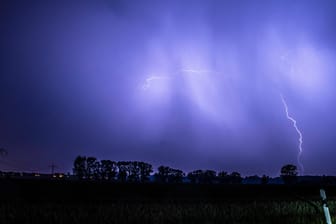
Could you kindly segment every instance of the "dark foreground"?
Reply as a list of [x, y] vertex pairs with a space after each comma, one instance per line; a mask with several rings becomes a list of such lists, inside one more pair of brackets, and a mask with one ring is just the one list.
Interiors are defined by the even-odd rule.
[[[182, 184], [178, 185], [166, 184], [132, 184], [59, 181], [35, 180], [0, 180], [0, 188], [2, 193], [0, 207], [0, 223], [30, 223], [34, 224], [43, 223], [148, 223], [287, 223], [325, 223], [319, 199], [319, 186], [252, 185], [200, 185]], [[336, 205], [336, 187], [327, 187], [326, 189], [329, 200], [329, 207], [334, 221]]]

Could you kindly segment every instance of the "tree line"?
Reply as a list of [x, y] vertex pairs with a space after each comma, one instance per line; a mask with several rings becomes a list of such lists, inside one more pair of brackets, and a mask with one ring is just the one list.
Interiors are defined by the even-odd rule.
[[103, 160], [99, 161], [94, 157], [78, 156], [74, 161], [74, 165], [73, 172], [78, 178], [83, 179], [93, 179], [97, 180], [101, 179], [106, 180], [117, 180], [123, 182], [145, 182], [149, 180], [150, 175], [153, 171], [152, 165], [148, 163], [135, 161], [121, 161], [117, 162], [109, 160]]
[[[152, 165], [148, 163], [139, 161], [122, 161], [100, 160], [94, 157], [77, 156], [73, 165], [73, 174], [80, 179], [105, 180], [120, 182], [140, 182], [142, 183], [152, 181], [150, 182], [167, 183], [180, 183], [184, 182], [210, 184], [217, 183], [237, 184], [241, 183], [243, 179], [240, 173], [236, 172], [229, 173], [224, 171], [217, 172], [213, 170], [202, 170], [198, 169], [188, 173], [183, 172], [182, 170], [173, 168], [166, 166], [159, 166], [156, 172], [152, 175], [154, 171]], [[298, 174], [296, 165], [287, 164], [281, 168], [281, 176], [285, 183], [295, 183]], [[261, 178], [261, 183], [266, 184], [270, 180], [268, 176], [263, 175]]]
[[192, 183], [241, 183], [242, 179], [240, 173], [236, 172], [228, 173], [224, 171], [218, 172], [211, 170], [196, 170], [186, 173], [179, 169], [172, 168], [167, 166], [159, 166], [156, 172], [152, 175], [153, 171], [154, 173], [153, 166], [149, 163], [137, 161], [122, 161], [100, 160], [94, 157], [77, 156], [73, 165], [73, 174], [81, 179], [104, 180], [123, 182], [149, 182], [151, 175], [153, 178], [151, 181], [162, 183], [181, 183], [185, 181]]

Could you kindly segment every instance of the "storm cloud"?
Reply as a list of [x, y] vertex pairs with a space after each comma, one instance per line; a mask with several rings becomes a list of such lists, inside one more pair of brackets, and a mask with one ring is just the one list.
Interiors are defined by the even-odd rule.
[[297, 164], [298, 136], [291, 122], [287, 120], [281, 97], [281, 93], [287, 101], [290, 113], [296, 120], [304, 139], [302, 159], [306, 174], [334, 174], [335, 142], [335, 68], [336, 4], [332, 1], [112, 1], [14, 1], [2, 1], [0, 9], [0, 59], [0, 146], [8, 149], [9, 154], [0, 165], [2, 169], [46, 170], [52, 161], [58, 164], [61, 171], [70, 171], [73, 159], [79, 154], [115, 160], [142, 160], [157, 165], [163, 164], [180, 168], [186, 171], [199, 168], [232, 171], [236, 170], [245, 175], [260, 174], [277, 175], [282, 165], [289, 163]]

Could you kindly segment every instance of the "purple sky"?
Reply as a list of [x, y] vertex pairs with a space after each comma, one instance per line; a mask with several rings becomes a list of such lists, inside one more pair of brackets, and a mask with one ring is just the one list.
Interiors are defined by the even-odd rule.
[[298, 144], [298, 135], [286, 116], [280, 94], [286, 99], [290, 115], [297, 120], [297, 124], [303, 135], [303, 153], [301, 158], [306, 174], [324, 174], [335, 175], [336, 111], [336, 62], [336, 1], [317, 0], [313, 1], [252, 1], [198, 0], [140, 1], [132, 0], [70, 1], [8, 1], [0, 2], [0, 146], [8, 149], [8, 156], [0, 159], [0, 170], [49, 171], [48, 165], [53, 162], [58, 165], [58, 171], [71, 171], [73, 159], [78, 155], [92, 155], [100, 159], [123, 160], [142, 160], [157, 166], [162, 164], [189, 171], [196, 169], [209, 169], [241, 172], [243, 175], [264, 174], [277, 176], [282, 165], [290, 163], [297, 164]]

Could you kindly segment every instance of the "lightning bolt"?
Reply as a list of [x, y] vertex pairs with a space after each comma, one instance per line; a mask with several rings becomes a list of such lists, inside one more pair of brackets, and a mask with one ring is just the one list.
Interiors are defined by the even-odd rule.
[[301, 156], [303, 151], [302, 147], [303, 141], [303, 137], [302, 133], [298, 127], [297, 125], [297, 121], [292, 117], [289, 114], [288, 110], [288, 106], [283, 96], [284, 95], [280, 95], [285, 109], [287, 119], [291, 121], [293, 124], [294, 129], [295, 129], [299, 136], [299, 144], [298, 146], [299, 150], [297, 158], [298, 164], [300, 168], [301, 174], [303, 174], [304, 170], [303, 164], [302, 164], [301, 160]]
[[147, 78], [146, 78], [145, 82], [142, 86], [142, 89], [145, 90], [149, 89], [151, 87], [151, 83], [156, 80], [169, 79], [171, 78], [168, 76], [163, 76], [153, 75], [151, 76]]
[[186, 69], [179, 69], [172, 74], [174, 75], [151, 75], [146, 78], [144, 82], [141, 86], [141, 89], [145, 91], [149, 89], [155, 81], [160, 80], [164, 80], [175, 79], [177, 75], [193, 74], [197, 74], [214, 73], [218, 73], [213, 71], [208, 70], [204, 70]]

